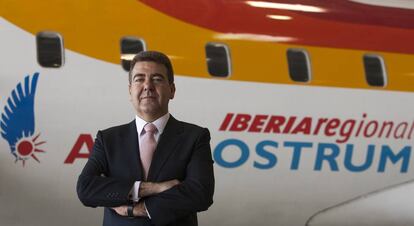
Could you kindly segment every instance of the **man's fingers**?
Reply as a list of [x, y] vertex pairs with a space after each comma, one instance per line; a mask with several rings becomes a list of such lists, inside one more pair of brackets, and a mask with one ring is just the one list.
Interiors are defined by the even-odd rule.
[[179, 184], [181, 182], [179, 180], [175, 179], [173, 180], [167, 181], [167, 183], [169, 187], [170, 188], [174, 186]]
[[159, 192], [162, 192], [171, 188], [174, 186], [179, 184], [180, 183], [179, 180], [175, 179], [174, 179], [172, 180], [171, 180], [160, 183], [161, 187], [161, 191]]
[[118, 207], [112, 207], [113, 210], [119, 215], [123, 216], [127, 216], [127, 206], [120, 206]]
[[180, 181], [176, 179], [173, 180], [174, 184], [175, 185], [176, 185], [180, 184]]

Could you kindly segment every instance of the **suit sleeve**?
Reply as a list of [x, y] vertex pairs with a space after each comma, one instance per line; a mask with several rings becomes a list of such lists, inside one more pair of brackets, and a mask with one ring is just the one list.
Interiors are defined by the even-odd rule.
[[191, 157], [186, 169], [186, 177], [180, 184], [170, 189], [151, 197], [146, 198], [145, 203], [147, 209], [151, 216], [151, 221], [157, 225], [165, 225], [189, 214], [206, 210], [213, 204], [214, 182], [213, 161], [211, 156], [210, 139], [210, 135], [208, 129], [203, 129], [196, 141], [194, 147]]
[[101, 131], [98, 131], [95, 141], [92, 152], [78, 179], [77, 186], [77, 193], [80, 200], [85, 206], [95, 207], [99, 206], [110, 207], [114, 207], [124, 205], [128, 202], [128, 195], [134, 183], [133, 179], [130, 181], [104, 176], [109, 174], [108, 169], [108, 163], [106, 157], [105, 145], [104, 145]]

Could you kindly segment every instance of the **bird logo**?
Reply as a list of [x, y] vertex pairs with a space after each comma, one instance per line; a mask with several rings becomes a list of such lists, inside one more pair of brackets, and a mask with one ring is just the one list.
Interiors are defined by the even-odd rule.
[[11, 93], [7, 100], [7, 103], [1, 115], [0, 124], [0, 131], [1, 135], [9, 144], [11, 153], [15, 158], [15, 163], [21, 161], [23, 166], [24, 167], [27, 160], [31, 159], [31, 158], [40, 163], [36, 153], [41, 153], [45, 152], [38, 147], [47, 142], [43, 141], [38, 141], [40, 133], [35, 135], [35, 123], [34, 104], [37, 82], [39, 77], [39, 73], [34, 73], [33, 76], [27, 75], [24, 79], [24, 83], [18, 83], [15, 89]]

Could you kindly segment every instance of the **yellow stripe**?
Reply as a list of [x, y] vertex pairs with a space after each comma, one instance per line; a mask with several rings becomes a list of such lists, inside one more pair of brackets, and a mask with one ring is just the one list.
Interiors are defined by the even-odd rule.
[[362, 57], [366, 52], [358, 50], [350, 50], [314, 47], [308, 46], [292, 46], [281, 43], [246, 40], [222, 39], [219, 33], [192, 25], [163, 14], [135, 0], [99, 0], [79, 1], [65, 0], [53, 1], [49, 0], [39, 1], [21, 0], [17, 1], [2, 1], [0, 7], [0, 13], [6, 19], [33, 34], [45, 30], [58, 31], [64, 38], [65, 48], [102, 60], [116, 64], [120, 64], [120, 39], [124, 36], [136, 36], [144, 39], [149, 49], [159, 50], [171, 56], [177, 74], [189, 75], [196, 77], [211, 78], [207, 71], [205, 56], [205, 44], [212, 41], [226, 44], [230, 47], [233, 73], [227, 80], [290, 84], [303, 84], [290, 81], [286, 57], [286, 49], [291, 48], [301, 48], [307, 50], [311, 58], [312, 76], [312, 81], [303, 85], [342, 87], [387, 90], [414, 91], [414, 72], [412, 64], [414, 56], [381, 52], [375, 53], [382, 56], [386, 63], [388, 78], [388, 84], [386, 88], [371, 88], [365, 81]]

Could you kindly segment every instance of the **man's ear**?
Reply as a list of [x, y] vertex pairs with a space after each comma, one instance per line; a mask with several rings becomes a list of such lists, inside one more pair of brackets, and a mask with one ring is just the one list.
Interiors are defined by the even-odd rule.
[[175, 87], [175, 83], [171, 83], [170, 85], [171, 93], [170, 99], [173, 99], [175, 95], [176, 88]]

